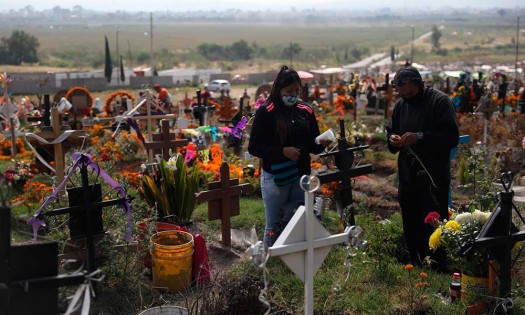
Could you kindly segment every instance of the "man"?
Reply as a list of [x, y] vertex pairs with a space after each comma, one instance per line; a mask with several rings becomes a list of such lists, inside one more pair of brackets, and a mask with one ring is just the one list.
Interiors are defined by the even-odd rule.
[[171, 108], [171, 96], [167, 89], [166, 88], [162, 88], [159, 84], [155, 84], [154, 87], [158, 94], [158, 99], [161, 103], [160, 106], [167, 110], [167, 113], [169, 113]]
[[[399, 182], [398, 197], [402, 213], [404, 234], [412, 262], [420, 266], [429, 252], [428, 240], [434, 228], [424, 223], [425, 218], [429, 212], [439, 212], [441, 220], [448, 219], [448, 196], [451, 177], [450, 172], [450, 151], [458, 144], [459, 138], [458, 124], [453, 103], [449, 97], [442, 92], [426, 86], [420, 74], [416, 68], [408, 66], [397, 71], [392, 84], [398, 92], [400, 98], [395, 105], [391, 119], [387, 128], [388, 145], [390, 152], [395, 153], [399, 152], [398, 161], [398, 178]], [[437, 268], [445, 268], [444, 253], [438, 253], [430, 258], [438, 261]]]

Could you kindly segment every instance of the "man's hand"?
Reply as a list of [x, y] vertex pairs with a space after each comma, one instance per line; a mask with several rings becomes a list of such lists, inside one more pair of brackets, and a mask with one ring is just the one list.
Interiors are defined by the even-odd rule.
[[300, 151], [298, 148], [292, 147], [283, 147], [283, 155], [289, 159], [295, 161], [296, 161], [299, 159], [300, 155]]
[[388, 140], [392, 146], [397, 147], [402, 147], [402, 145], [401, 141], [402, 137], [396, 134], [391, 134]]
[[409, 146], [418, 142], [417, 133], [410, 132], [406, 132], [401, 138], [402, 147]]

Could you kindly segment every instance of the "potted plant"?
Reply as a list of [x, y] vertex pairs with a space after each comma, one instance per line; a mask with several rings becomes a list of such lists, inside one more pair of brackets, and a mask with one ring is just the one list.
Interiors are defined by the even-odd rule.
[[159, 221], [174, 223], [178, 225], [186, 225], [190, 223], [192, 215], [196, 207], [196, 201], [195, 194], [198, 188], [198, 166], [193, 166], [190, 170], [185, 163], [183, 156], [179, 154], [169, 159], [169, 161], [159, 160], [157, 171], [147, 172], [141, 177], [141, 194], [145, 199], [149, 206], [155, 207], [158, 213]]

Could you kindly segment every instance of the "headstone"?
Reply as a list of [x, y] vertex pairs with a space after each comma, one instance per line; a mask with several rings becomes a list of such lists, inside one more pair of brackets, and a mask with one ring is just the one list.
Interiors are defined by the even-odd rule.
[[233, 216], [239, 215], [240, 211], [239, 201], [239, 196], [243, 193], [248, 193], [253, 191], [254, 187], [250, 184], [239, 184], [239, 179], [230, 179], [229, 174], [229, 167], [227, 163], [223, 162], [220, 169], [220, 181], [209, 183], [207, 191], [200, 192], [196, 194], [197, 201], [208, 201], [208, 221], [220, 219], [221, 221], [222, 244], [227, 247], [231, 247], [231, 227], [230, 218]]

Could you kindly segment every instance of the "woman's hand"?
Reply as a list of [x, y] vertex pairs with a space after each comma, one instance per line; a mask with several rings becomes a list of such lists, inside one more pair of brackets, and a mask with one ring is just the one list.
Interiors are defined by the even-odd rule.
[[283, 147], [283, 155], [289, 159], [295, 161], [296, 161], [299, 159], [300, 155], [300, 149], [293, 147]]

